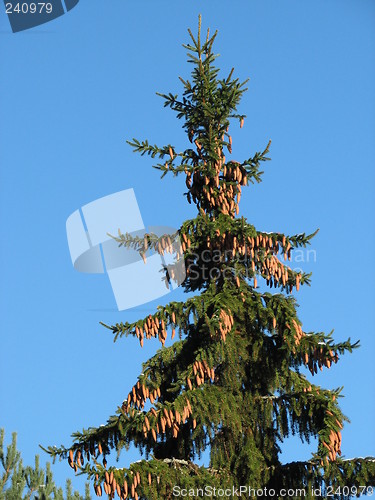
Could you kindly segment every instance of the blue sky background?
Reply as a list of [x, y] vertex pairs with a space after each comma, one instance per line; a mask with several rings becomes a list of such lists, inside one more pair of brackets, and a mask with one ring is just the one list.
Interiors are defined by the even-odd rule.
[[[141, 364], [157, 350], [159, 342], [146, 342], [143, 351], [132, 338], [113, 345], [111, 335], [98, 322], [132, 321], [154, 311], [158, 303], [183, 299], [180, 291], [132, 311], [118, 312], [107, 276], [80, 274], [72, 268], [64, 227], [67, 217], [80, 206], [101, 197], [133, 186], [145, 223], [178, 226], [196, 213], [182, 195], [185, 181], [167, 177], [161, 181], [149, 158], [134, 155], [125, 140], [136, 136], [161, 145], [171, 143], [181, 148], [187, 143], [173, 112], [164, 109], [156, 91], [181, 91], [178, 75], [187, 76], [190, 70], [181, 43], [187, 42], [187, 27], [196, 31], [198, 13], [203, 13], [203, 26], [220, 30], [215, 49], [221, 54], [218, 64], [226, 74], [233, 65], [239, 78], [251, 80], [239, 110], [248, 116], [242, 131], [236, 122], [232, 128], [234, 159], [241, 160], [264, 148], [269, 138], [273, 141], [262, 184], [244, 190], [240, 213], [261, 230], [291, 233], [319, 231], [311, 246], [315, 253], [305, 257], [304, 270], [313, 271], [312, 286], [298, 292], [299, 312], [305, 331], [335, 331], [335, 340], [360, 339], [362, 347], [313, 380], [329, 389], [344, 385], [342, 408], [352, 421], [343, 430], [343, 452], [346, 457], [374, 455], [374, 290], [375, 128], [375, 3], [371, 0], [318, 0], [173, 2], [169, 1], [81, 0], [77, 7], [59, 19], [29, 31], [13, 34], [2, 6], [0, 12], [0, 212], [2, 270], [0, 284], [0, 424], [9, 434], [17, 430], [19, 447], [26, 463], [30, 463], [40, 444], [69, 444], [71, 432], [104, 422], [126, 395], [141, 369]], [[294, 438], [283, 444], [283, 462], [308, 458], [313, 448]], [[72, 471], [65, 463], [54, 466], [56, 480], [62, 484]], [[136, 451], [120, 456], [124, 465], [138, 458]]]

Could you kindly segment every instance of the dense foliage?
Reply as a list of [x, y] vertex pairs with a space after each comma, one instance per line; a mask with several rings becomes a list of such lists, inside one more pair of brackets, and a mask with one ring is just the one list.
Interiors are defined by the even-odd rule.
[[0, 462], [2, 470], [0, 472], [0, 500], [26, 500], [30, 499], [39, 500], [45, 500], [49, 499], [60, 500], [90, 500], [89, 485], [86, 483], [86, 492], [84, 498], [77, 492], [73, 493], [71, 482], [68, 478], [64, 492], [62, 488], [56, 486], [53, 477], [50, 464], [48, 462], [45, 469], [40, 467], [39, 456], [35, 456], [35, 462], [34, 466], [24, 466], [20, 453], [17, 449], [17, 438], [16, 433], [12, 433], [12, 440], [5, 452], [4, 447], [4, 430], [0, 428]]

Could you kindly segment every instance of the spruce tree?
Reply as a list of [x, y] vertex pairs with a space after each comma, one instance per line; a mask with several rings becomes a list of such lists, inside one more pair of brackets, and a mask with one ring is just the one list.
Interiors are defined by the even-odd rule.
[[[182, 285], [185, 290], [196, 294], [183, 302], [172, 302], [136, 322], [122, 322], [108, 327], [116, 340], [133, 334], [141, 342], [156, 337], [163, 347], [143, 365], [143, 370], [115, 414], [109, 418], [106, 425], [73, 434], [74, 442], [70, 447], [48, 447], [51, 456], [67, 459], [71, 467], [91, 478], [97, 496], [143, 499], [168, 499], [183, 488], [188, 490], [210, 486], [212, 492], [234, 487], [234, 497], [240, 485], [249, 485], [259, 491], [242, 493], [244, 497], [270, 496], [279, 497], [280, 488], [305, 488], [305, 498], [313, 498], [312, 488], [322, 488], [322, 496], [344, 499], [363, 492], [363, 487], [375, 484], [375, 461], [372, 457], [346, 460], [341, 457], [341, 431], [346, 419], [338, 405], [341, 389], [327, 390], [311, 381], [318, 370], [328, 369], [339, 361], [340, 356], [359, 345], [350, 341], [335, 343], [331, 333], [305, 332], [296, 311], [297, 303], [292, 293], [310, 282], [310, 275], [293, 271], [287, 264], [294, 250], [309, 245], [314, 234], [288, 235], [258, 230], [243, 217], [236, 217], [243, 187], [261, 181], [261, 166], [268, 158], [269, 147], [242, 161], [233, 159], [230, 123], [235, 120], [242, 127], [246, 116], [237, 111], [246, 84], [233, 77], [233, 69], [226, 78], [221, 78], [214, 62], [213, 44], [217, 33], [201, 38], [200, 20], [196, 38], [189, 29], [188, 61], [193, 67], [190, 80], [181, 79], [184, 95], [161, 94], [165, 106], [176, 112], [191, 143], [181, 153], [171, 144], [162, 147], [134, 139], [129, 142], [136, 152], [159, 160], [155, 166], [163, 174], [186, 175], [187, 201], [197, 206], [196, 218], [184, 222], [175, 236], [148, 234], [141, 238], [119, 233], [118, 244], [136, 250], [146, 259], [149, 251], [174, 253], [175, 259], [184, 258], [187, 273]], [[280, 443], [291, 434], [298, 434], [303, 442], [318, 437], [317, 450], [305, 461], [283, 464], [280, 460]], [[145, 455], [145, 459], [124, 467], [107, 464], [111, 451], [126, 449], [132, 443]], [[210, 466], [198, 466], [193, 461], [209, 450]], [[166, 280], [177, 279], [177, 263], [166, 268]], [[169, 334], [173, 340], [176, 330], [180, 337], [169, 348], [164, 345]], [[257, 282], [266, 284], [271, 291], [261, 292]], [[180, 254], [174, 243], [178, 238], [182, 242]], [[301, 367], [308, 367], [311, 377], [301, 372]], [[210, 497], [207, 489], [200, 495]]]
[[17, 449], [17, 435], [13, 432], [11, 442], [7, 447], [6, 452], [4, 449], [4, 429], [0, 429], [0, 462], [1, 466], [0, 479], [0, 500], [27, 500], [31, 499], [38, 500], [45, 500], [49, 499], [60, 500], [91, 500], [88, 483], [86, 483], [86, 490], [84, 498], [76, 490], [73, 494], [71, 480], [66, 481], [65, 493], [62, 488], [57, 486], [54, 481], [50, 463], [48, 461], [44, 470], [40, 465], [39, 456], [35, 456], [35, 466], [24, 466], [21, 454]]

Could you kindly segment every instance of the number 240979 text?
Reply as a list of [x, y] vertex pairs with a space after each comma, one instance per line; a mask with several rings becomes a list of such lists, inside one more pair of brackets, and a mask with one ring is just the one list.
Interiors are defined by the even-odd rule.
[[9, 14], [17, 13], [20, 14], [28, 14], [26, 13], [35, 14], [46, 12], [48, 14], [52, 14], [53, 7], [51, 3], [37, 2], [39, 3], [29, 3], [31, 4], [19, 2], [15, 4], [10, 3], [6, 3], [6, 13]]

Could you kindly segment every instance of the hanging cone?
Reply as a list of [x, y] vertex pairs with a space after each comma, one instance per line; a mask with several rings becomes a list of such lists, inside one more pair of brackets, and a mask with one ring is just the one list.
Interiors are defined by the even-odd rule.
[[176, 421], [178, 425], [181, 423], [181, 417], [180, 413], [176, 410]]
[[166, 419], [165, 421], [164, 417], [161, 417], [160, 421], [162, 429], [162, 433], [164, 434], [165, 433], [165, 429]]
[[145, 420], [145, 422], [147, 430], [148, 431], [150, 431], [150, 425], [148, 417], [146, 415]]

